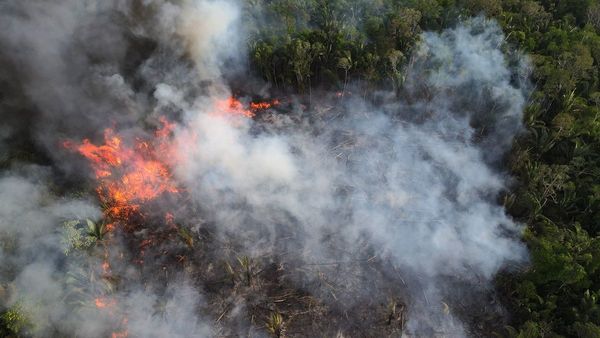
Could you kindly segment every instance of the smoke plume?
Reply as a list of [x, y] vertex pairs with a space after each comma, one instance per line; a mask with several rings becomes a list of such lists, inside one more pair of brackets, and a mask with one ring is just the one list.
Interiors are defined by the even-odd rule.
[[[289, 335], [361, 335], [361, 320], [374, 327], [388, 304], [406, 308], [408, 320], [403, 334], [431, 335], [438, 331], [461, 337], [471, 334], [456, 299], [492, 293], [491, 281], [499, 270], [526, 259], [526, 251], [519, 240], [521, 226], [507, 216], [498, 199], [511, 180], [502, 169], [503, 158], [522, 129], [521, 120], [527, 93], [527, 60], [515, 52], [507, 52], [502, 31], [495, 22], [479, 17], [440, 32], [424, 32], [405, 72], [406, 80], [398, 96], [386, 91], [372, 93], [375, 99], [315, 91], [308, 107], [301, 97], [290, 97], [258, 114], [238, 108], [243, 114], [223, 114], [218, 106], [234, 94], [228, 79], [245, 77], [245, 38], [242, 6], [234, 1], [184, 0], [94, 1], [54, 0], [50, 1], [6, 1], [0, 5], [0, 61], [9, 71], [0, 77], [2, 91], [0, 113], [7, 125], [0, 130], [0, 150], [7, 149], [0, 181], [0, 257], [2, 264], [3, 309], [19, 307], [35, 322], [28, 335], [175, 337], [266, 334], [264, 322], [257, 322], [252, 313], [288, 312]], [[89, 242], [88, 228], [105, 223], [106, 213], [96, 199], [91, 165], [64, 146], [64, 141], [90, 139], [89, 144], [100, 144], [106, 127], [121, 135], [126, 145], [153, 138], [163, 116], [173, 123], [167, 163], [183, 196], [179, 200], [157, 199], [135, 230], [115, 230], [101, 246]], [[280, 309], [272, 299], [282, 283], [300, 299], [312, 297], [328, 323], [312, 323], [302, 313], [303, 299]], [[38, 154], [35, 167], [11, 152], [10, 144], [21, 144], [24, 139]], [[181, 227], [173, 234], [164, 231], [164, 211]], [[244, 93], [240, 105], [248, 105], [255, 93]], [[110, 260], [110, 279], [100, 267]], [[228, 262], [232, 283], [222, 264]], [[245, 283], [234, 279], [247, 273]], [[227, 285], [220, 292], [214, 285]]]

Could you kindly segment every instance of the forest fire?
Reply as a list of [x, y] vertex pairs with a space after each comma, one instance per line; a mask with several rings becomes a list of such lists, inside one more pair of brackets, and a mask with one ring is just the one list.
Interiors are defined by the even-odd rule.
[[270, 101], [256, 102], [251, 102], [248, 107], [244, 107], [241, 101], [232, 96], [222, 100], [217, 100], [215, 103], [215, 113], [222, 115], [234, 115], [244, 116], [250, 118], [254, 117], [259, 110], [263, 110], [271, 108], [280, 104], [280, 101], [276, 99]]
[[126, 331], [122, 331], [124, 332], [114, 332], [111, 334], [111, 338], [123, 338], [128, 337], [128, 332]]
[[134, 212], [138, 211], [142, 203], [152, 200], [165, 193], [176, 193], [180, 191], [174, 182], [168, 166], [163, 159], [169, 159], [169, 138], [174, 126], [165, 119], [161, 119], [162, 125], [154, 134], [155, 138], [149, 141], [140, 139], [136, 139], [134, 146], [128, 146], [123, 143], [123, 138], [109, 128], [104, 131], [104, 144], [97, 145], [86, 139], [80, 144], [65, 143], [65, 147], [75, 150], [88, 159], [98, 182], [97, 192], [100, 200], [106, 207], [105, 214], [115, 220], [126, 220]]
[[8, 0], [0, 5], [1, 29], [0, 130], [0, 337], [221, 337], [352, 336], [367, 337], [600, 336], [599, 291], [600, 233], [595, 221], [600, 219], [600, 134], [597, 116], [600, 111], [600, 6], [597, 1], [393, 1], [315, 1], [291, 7], [282, 1], [175, 0], [93, 1]]
[[[118, 226], [128, 231], [144, 226], [140, 221], [150, 221], [163, 225], [157, 232], [148, 232], [145, 237], [133, 240], [137, 255], [131, 261], [138, 265], [144, 265], [146, 253], [153, 251], [160, 238], [169, 238], [168, 233], [181, 237], [189, 248], [193, 246], [193, 239], [175, 223], [175, 214], [167, 208], [159, 218], [146, 212], [152, 209], [146, 205], [164, 196], [179, 196], [184, 192], [172, 175], [172, 168], [179, 163], [175, 147], [183, 140], [174, 138], [175, 123], [161, 116], [159, 127], [152, 133], [142, 133], [143, 137], [128, 138], [125, 134], [118, 133], [115, 128], [108, 128], [103, 131], [103, 143], [98, 144], [86, 139], [78, 143], [70, 141], [63, 142], [64, 147], [77, 153], [86, 158], [92, 170], [97, 185], [95, 190], [103, 206], [106, 223], [104, 228], [107, 233], [113, 232]], [[256, 112], [267, 109], [279, 104], [278, 100], [245, 104], [233, 97], [223, 100], [215, 101], [210, 113], [220, 116], [250, 118], [254, 117]], [[105, 245], [101, 269], [103, 278], [112, 279], [114, 274], [119, 274], [118, 268], [113, 269], [109, 252], [108, 245]], [[114, 312], [118, 305], [116, 300], [108, 296], [101, 296], [94, 299], [93, 303], [97, 309]], [[121, 329], [112, 333], [112, 337], [128, 337], [126, 316], [119, 319]], [[193, 146], [195, 135], [186, 135], [184, 142]], [[185, 258], [181, 255], [177, 261], [181, 261]]]
[[[104, 297], [97, 297], [94, 301], [96, 308], [101, 310], [110, 311], [110, 315], [117, 315], [113, 310], [117, 306], [117, 302], [113, 299], [109, 299]], [[111, 333], [111, 338], [124, 338], [129, 336], [127, 328], [128, 321], [127, 317], [123, 317], [125, 318], [120, 319], [120, 324], [119, 326], [123, 329]]]
[[95, 305], [97, 308], [102, 309], [114, 306], [117, 303], [113, 300], [111, 300], [101, 297], [99, 297], [94, 300]]
[[255, 102], [250, 103], [250, 109], [255, 111], [258, 110], [262, 110], [271, 108], [280, 104], [281, 102], [277, 99], [272, 100], [267, 102], [259, 102], [255, 103]]
[[[115, 222], [129, 223], [133, 215], [139, 215], [143, 205], [164, 195], [168, 194], [175, 195], [181, 192], [171, 173], [171, 168], [178, 163], [174, 150], [173, 132], [176, 125], [162, 116], [160, 120], [161, 126], [148, 138], [137, 138], [132, 142], [128, 142], [111, 127], [104, 130], [104, 144], [94, 144], [90, 139], [85, 139], [80, 143], [64, 142], [64, 147], [76, 151], [88, 160], [98, 184], [96, 190], [98, 197], [105, 207], [105, 214], [111, 222], [106, 227], [108, 231], [114, 230]], [[239, 100], [232, 96], [226, 99], [215, 101], [212, 111], [216, 115], [254, 117], [257, 111], [268, 109], [281, 103], [275, 100], [260, 102], [253, 102], [246, 106]], [[167, 225], [173, 226], [173, 213], [167, 213], [165, 218]]]

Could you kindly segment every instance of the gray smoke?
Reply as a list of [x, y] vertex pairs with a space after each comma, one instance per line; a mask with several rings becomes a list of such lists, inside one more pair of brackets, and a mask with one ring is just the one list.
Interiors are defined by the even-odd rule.
[[[186, 161], [175, 170], [196, 200], [213, 218], [225, 238], [241, 235], [249, 245], [248, 250], [258, 255], [277, 250], [278, 243], [291, 232], [292, 241], [298, 240], [302, 249], [297, 252], [309, 262], [344, 261], [350, 259], [339, 246], [347, 248], [366, 239], [374, 249], [374, 255], [392, 258], [393, 263], [425, 276], [433, 295], [439, 287], [437, 277], [446, 275], [489, 280], [508, 261], [520, 261], [525, 255], [525, 250], [517, 239], [521, 228], [508, 217], [496, 199], [506, 186], [507, 178], [494, 167], [521, 129], [521, 115], [525, 102], [525, 84], [511, 81], [514, 72], [508, 69], [508, 62], [501, 50], [503, 34], [494, 22], [478, 18], [441, 33], [426, 33], [414, 57], [413, 67], [408, 70], [408, 91], [413, 93], [413, 102], [393, 102], [378, 108], [360, 99], [351, 98], [342, 106], [332, 110], [315, 125], [299, 116], [295, 119], [282, 116], [279, 128], [257, 135], [251, 132], [253, 121], [233, 123], [222, 117], [211, 115], [211, 105], [204, 97], [186, 106], [187, 115], [179, 135], [183, 140], [190, 139], [190, 133], [197, 135], [194, 145], [184, 140], [179, 152]], [[418, 99], [418, 91], [428, 91], [427, 98]], [[516, 71], [526, 74], [525, 62]], [[335, 238], [337, 250], [331, 248], [331, 237]], [[315, 116], [315, 112], [301, 112], [306, 116]]]
[[[11, 161], [9, 139], [30, 135], [37, 146], [45, 150], [55, 166], [81, 177], [90, 178], [89, 169], [72, 160], [59, 145], [63, 140], [97, 136], [106, 127], [117, 124], [132, 128], [132, 132], [142, 132], [135, 124], [153, 109], [147, 94], [154, 92], [157, 83], [153, 79], [161, 75], [161, 82], [173, 78], [179, 84], [220, 77], [221, 73], [203, 73], [207, 69], [218, 69], [212, 62], [222, 61], [224, 56], [210, 53], [205, 60], [201, 50], [221, 41], [215, 34], [223, 34], [238, 11], [230, 5], [224, 8], [215, 2], [190, 1], [175, 5], [165, 1], [94, 1], [53, 0], [49, 1], [7, 1], [0, 4], [0, 42], [3, 47], [0, 58], [7, 71], [0, 79], [4, 93], [0, 112], [7, 125], [2, 127], [1, 136], [4, 163]], [[132, 336], [155, 337], [211, 336], [210, 324], [199, 311], [203, 305], [203, 295], [183, 277], [172, 276], [167, 290], [156, 291], [152, 281], [137, 281], [138, 272], [132, 271], [127, 289], [115, 290], [113, 282], [105, 280], [100, 269], [104, 253], [101, 244], [89, 247], [86, 220], [101, 223], [101, 210], [91, 197], [61, 197], [53, 193], [55, 172], [46, 166], [21, 169], [20, 165], [3, 170], [0, 185], [0, 258], [3, 267], [0, 304], [2, 309], [19, 309], [33, 325], [22, 330], [24, 334], [34, 336], [64, 335], [98, 337], [127, 331]], [[191, 27], [201, 14], [223, 25], [214, 33], [211, 24], [196, 32]], [[193, 73], [194, 64], [183, 59], [189, 53], [193, 61], [207, 68]], [[114, 243], [110, 250], [116, 253], [127, 250], [120, 243]], [[108, 308], [97, 308], [93, 301], [100, 298]], [[73, 245], [86, 246], [81, 256]], [[158, 42], [165, 50], [153, 52]], [[151, 89], [136, 84], [150, 82]]]
[[[451, 279], [490, 286], [491, 278], [509, 262], [524, 261], [527, 252], [518, 240], [521, 229], [496, 201], [510, 180], [501, 169], [502, 158], [522, 128], [521, 118], [527, 92], [527, 62], [518, 55], [506, 55], [503, 32], [495, 22], [476, 17], [441, 33], [424, 33], [406, 72], [406, 81], [399, 99], [385, 93], [375, 93], [384, 103], [377, 104], [352, 95], [339, 99], [323, 92], [309, 109], [297, 104], [271, 110], [255, 120], [213, 113], [216, 102], [232, 95], [225, 78], [240, 70], [245, 56], [241, 8], [236, 2], [195, 0], [91, 1], [55, 0], [51, 1], [8, 1], [0, 4], [0, 60], [13, 68], [0, 81], [12, 98], [0, 107], [2, 116], [11, 122], [20, 109], [31, 125], [2, 128], [0, 141], [24, 128], [46, 152], [58, 172], [80, 174], [82, 166], [57, 147], [61, 139], [99, 136], [103, 128], [116, 124], [122, 133], [144, 134], [140, 120], [154, 126], [159, 115], [180, 116], [174, 138], [176, 157], [181, 159], [173, 173], [191, 199], [184, 217], [199, 224], [192, 228], [195, 240], [201, 241], [200, 227], [215, 228], [215, 241], [236, 247], [233, 251], [295, 268], [289, 280], [321, 300], [347, 311], [380, 293], [404, 292], [409, 306], [408, 332], [425, 332], [424, 327], [461, 336], [468, 334], [455, 313], [440, 308], [452, 291]], [[89, 197], [65, 198], [50, 190], [53, 173], [46, 169], [10, 169], [0, 178], [1, 263], [9, 269], [1, 283], [15, 286], [4, 301], [6, 307], [19, 303], [37, 324], [33, 336], [47, 336], [57, 332], [90, 337], [109, 334], [114, 327], [126, 327], [129, 335], [149, 337], [238, 334], [235, 329], [219, 327], [217, 316], [192, 272], [150, 278], [123, 259], [121, 269], [130, 283], [126, 288], [114, 290], [102, 280], [93, 280], [86, 271], [97, 270], [102, 260], [102, 247], [93, 247], [90, 258], [66, 253], [64, 221], [89, 219], [101, 223], [101, 212]], [[245, 302], [239, 294], [226, 297], [235, 304], [228, 314], [244, 333], [253, 321], [244, 316]], [[74, 274], [84, 293], [79, 299], [89, 305], [80, 308], [71, 302], [73, 286], [64, 281], [66, 273]], [[98, 295], [108, 295], [115, 300], [114, 311], [104, 311], [89, 304]], [[127, 251], [126, 237], [109, 249], [114, 253]], [[329, 289], [328, 282], [338, 285], [337, 296]], [[362, 262], [344, 268], [339, 262]], [[352, 330], [340, 326], [341, 332], [352, 336]], [[80, 231], [81, 223], [68, 231]], [[207, 272], [215, 268], [207, 261]]]
[[62, 322], [69, 324], [67, 304], [62, 303], [67, 291], [63, 285], [60, 265], [64, 257], [63, 239], [60, 226], [60, 222], [71, 219], [99, 218], [101, 212], [89, 200], [81, 199], [58, 198], [52, 195], [47, 186], [48, 172], [43, 168], [29, 168], [21, 175], [3, 174], [0, 180], [0, 230], [2, 245], [0, 252], [3, 269], [3, 284], [7, 278], [15, 289], [2, 300], [9, 306], [19, 302], [34, 322], [40, 323], [37, 334], [42, 335], [51, 330], [52, 325]]

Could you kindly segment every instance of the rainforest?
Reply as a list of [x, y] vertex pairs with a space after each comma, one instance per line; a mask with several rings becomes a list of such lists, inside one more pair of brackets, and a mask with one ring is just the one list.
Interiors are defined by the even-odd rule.
[[600, 2], [593, 0], [3, 0], [0, 9], [0, 337], [390, 337], [600, 337]]

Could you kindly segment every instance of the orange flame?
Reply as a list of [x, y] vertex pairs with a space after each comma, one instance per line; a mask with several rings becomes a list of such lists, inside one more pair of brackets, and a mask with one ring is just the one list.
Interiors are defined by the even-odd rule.
[[104, 144], [98, 145], [94, 144], [88, 139], [84, 139], [81, 144], [75, 145], [69, 142], [64, 143], [67, 148], [74, 149], [89, 160], [99, 184], [96, 190], [101, 201], [108, 206], [106, 214], [114, 219], [126, 220], [134, 212], [139, 210], [140, 204], [154, 199], [165, 193], [175, 193], [180, 192], [170, 174], [169, 168], [163, 159], [171, 159], [169, 137], [175, 125], [161, 118], [162, 126], [155, 133], [155, 139], [149, 141], [137, 139], [133, 147], [124, 145], [122, 137], [109, 128], [104, 131]]
[[111, 334], [111, 338], [124, 338], [128, 337], [128, 330], [126, 329], [128, 322], [128, 320], [126, 316], [122, 321], [122, 326], [126, 328], [122, 331], [118, 332], [114, 332]]
[[280, 104], [280, 101], [276, 99], [269, 102], [263, 102], [253, 103], [255, 102], [250, 103], [250, 109], [254, 111], [259, 110], [263, 110], [271, 108]]
[[280, 101], [275, 99], [276, 100], [261, 102], [251, 102], [248, 108], [245, 108], [241, 101], [232, 96], [226, 99], [215, 101], [215, 107], [216, 113], [222, 115], [233, 115], [244, 116], [248, 118], [251, 118], [255, 116], [257, 111], [264, 110], [268, 109], [280, 104]]
[[113, 332], [111, 336], [111, 338], [124, 338], [128, 337], [128, 331], [124, 331], [122, 332]]
[[102, 309], [114, 306], [117, 303], [113, 300], [108, 299], [101, 297], [99, 297], [94, 300], [96, 308]]
[[[157, 129], [152, 137], [146, 139], [138, 138], [131, 142], [126, 142], [123, 137], [108, 127], [104, 132], [104, 143], [96, 144], [85, 138], [81, 143], [65, 142], [63, 146], [77, 152], [88, 159], [97, 183], [96, 191], [101, 202], [106, 206], [104, 215], [110, 220], [106, 225], [107, 231], [112, 232], [117, 225], [128, 225], [132, 214], [143, 216], [140, 209], [144, 204], [157, 198], [164, 194], [171, 194], [180, 192], [170, 170], [173, 165], [177, 163], [176, 154], [173, 150], [174, 145], [171, 136], [176, 125], [164, 118], [160, 118], [161, 127]], [[94, 299], [95, 307], [115, 314], [122, 312], [117, 311], [117, 303], [115, 299], [103, 296]], [[125, 317], [118, 328], [110, 335], [114, 338], [121, 338], [128, 337], [127, 318]], [[105, 246], [104, 258], [101, 264], [102, 273], [109, 276], [112, 272], [107, 247]], [[150, 238], [140, 242], [140, 250], [143, 254], [144, 248], [152, 244]], [[167, 224], [174, 226], [174, 216], [171, 212], [165, 215]]]
[[102, 270], [105, 275], [107, 275], [110, 271], [110, 266], [109, 262], [105, 259], [102, 264]]
[[217, 100], [215, 103], [216, 114], [235, 115], [245, 116], [249, 118], [254, 117], [255, 113], [250, 110], [244, 108], [241, 102], [237, 99], [233, 97], [228, 98], [223, 100]]
[[172, 212], [167, 212], [165, 215], [165, 221], [168, 226], [172, 229], [176, 229], [178, 228], [176, 224], [175, 223], [175, 217]]
[[[115, 300], [108, 300], [104, 298], [96, 298], [95, 301], [96, 308], [103, 309], [111, 308], [117, 305]], [[121, 331], [113, 332], [111, 335], [112, 338], [123, 338], [128, 337], [128, 332], [127, 328], [128, 320], [126, 316], [121, 322], [121, 327], [125, 327], [125, 329]]]
[[[172, 150], [173, 146], [171, 138], [175, 125], [162, 116], [160, 120], [162, 126], [155, 131], [154, 137], [148, 140], [144, 139], [136, 139], [133, 146], [127, 145], [122, 136], [117, 134], [113, 129], [107, 128], [104, 132], [104, 143], [98, 145], [85, 138], [79, 145], [68, 141], [64, 143], [65, 147], [75, 150], [89, 160], [98, 183], [96, 190], [101, 202], [107, 206], [105, 214], [115, 220], [127, 221], [135, 213], [139, 212], [141, 205], [166, 193], [176, 193], [180, 192], [170, 172], [170, 166], [177, 163], [176, 152]], [[252, 118], [258, 110], [265, 110], [281, 103], [277, 100], [265, 102], [251, 102], [247, 108], [235, 96], [214, 102], [214, 113], [223, 114]], [[115, 225], [111, 223], [107, 228], [111, 231]]]

